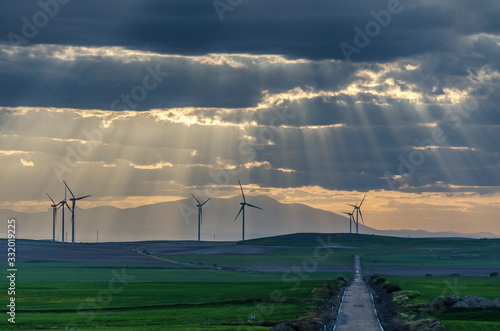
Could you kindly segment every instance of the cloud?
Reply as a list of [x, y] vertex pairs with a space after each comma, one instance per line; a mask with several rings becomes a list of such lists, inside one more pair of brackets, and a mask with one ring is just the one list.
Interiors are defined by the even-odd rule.
[[[221, 194], [232, 194], [238, 179], [250, 184], [256, 192], [282, 194], [294, 201], [311, 201], [315, 195], [325, 198], [335, 191], [354, 199], [349, 192], [377, 191], [392, 197], [397, 193], [419, 200], [418, 195], [474, 193], [481, 197], [496, 193], [500, 185], [500, 111], [500, 26], [498, 1], [469, 2], [464, 0], [401, 2], [402, 12], [392, 14], [389, 23], [381, 25], [380, 33], [366, 32], [367, 23], [374, 27], [377, 14], [387, 9], [388, 1], [308, 2], [294, 0], [244, 1], [220, 21], [211, 1], [151, 1], [111, 0], [97, 4], [73, 1], [59, 8], [59, 12], [22, 45], [14, 46], [6, 39], [9, 33], [23, 34], [23, 16], [30, 20], [41, 8], [37, 2], [0, 4], [0, 28], [5, 32], [0, 43], [0, 157], [2, 164], [1, 182], [21, 189], [0, 194], [0, 201], [23, 201], [23, 206], [33, 206], [43, 193], [31, 188], [38, 187], [51, 192], [61, 192], [53, 164], [57, 164], [64, 177], [81, 190], [116, 203], [125, 196], [135, 205], [149, 196], [179, 197], [195, 187], [217, 187]], [[339, 44], [352, 44], [360, 50], [351, 54], [348, 62]], [[406, 175], [398, 171], [423, 154], [422, 160]], [[387, 179], [405, 179], [395, 193], [391, 192]], [[431, 140], [440, 129], [441, 143]]]
[[[97, 11], [94, 4], [83, 2], [72, 2], [60, 8], [60, 12], [32, 38], [28, 38], [29, 44], [53, 44], [96, 47], [112, 45], [138, 50], [172, 54], [195, 55], [214, 53], [282, 54], [291, 58], [321, 59], [344, 58], [339, 46], [341, 42], [353, 43], [356, 27], [364, 30], [367, 23], [375, 20], [370, 11], [387, 10], [388, 1], [359, 0], [347, 2], [325, 2], [307, 3], [298, 0], [250, 1], [226, 13], [224, 21], [220, 21], [212, 2], [198, 1], [187, 3], [180, 1], [161, 3], [149, 0], [138, 4], [129, 0], [111, 0], [99, 4]], [[456, 0], [442, 3], [433, 1], [414, 3], [401, 0], [402, 12], [392, 15], [390, 23], [371, 39], [370, 44], [356, 57], [354, 61], [385, 61], [400, 57], [452, 49], [460, 44], [460, 37], [482, 32], [497, 34], [500, 30], [495, 14], [500, 11], [498, 2], [486, 1], [472, 5]], [[22, 35], [22, 24], [21, 17], [26, 16], [29, 20], [33, 14], [42, 9], [34, 2], [29, 4], [5, 4], [0, 7], [2, 14], [2, 30]], [[254, 29], [256, 23], [260, 29]], [[83, 12], [85, 19], [81, 19]]]
[[27, 167], [34, 167], [34, 163], [32, 161], [28, 161], [24, 159], [21, 158], [20, 161], [22, 165], [22, 166]]

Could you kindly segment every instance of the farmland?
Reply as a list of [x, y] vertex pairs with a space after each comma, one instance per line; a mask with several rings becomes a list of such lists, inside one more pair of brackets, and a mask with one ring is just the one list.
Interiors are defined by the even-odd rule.
[[[63, 245], [58, 243], [30, 241], [18, 241], [19, 255], [16, 295], [16, 325], [2, 323], [1, 329], [143, 330], [168, 326], [168, 330], [233, 330], [244, 326], [244, 330], [267, 330], [280, 321], [297, 320], [309, 317], [315, 313], [314, 292], [329, 285], [336, 286], [338, 277], [349, 278], [352, 271], [352, 255], [361, 255], [365, 275], [382, 269], [390, 283], [399, 284], [404, 290], [416, 290], [422, 294], [414, 299], [415, 304], [427, 302], [439, 296], [451, 294], [483, 296], [492, 299], [499, 296], [500, 278], [487, 276], [492, 272], [499, 271], [498, 255], [500, 240], [436, 239], [422, 239], [336, 234], [298, 234], [287, 236], [250, 240], [242, 243], [152, 242]], [[483, 328], [498, 327], [499, 320], [496, 312], [470, 312], [470, 315], [446, 314], [438, 316], [450, 330], [458, 330], [466, 322]]]

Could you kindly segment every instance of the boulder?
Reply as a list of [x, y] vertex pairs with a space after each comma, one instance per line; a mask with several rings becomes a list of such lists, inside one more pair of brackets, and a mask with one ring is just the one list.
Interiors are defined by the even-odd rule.
[[478, 297], [480, 298], [470, 295], [462, 298], [456, 302], [453, 306], [455, 308], [481, 309], [490, 308], [494, 306], [494, 304], [489, 299], [482, 297]]

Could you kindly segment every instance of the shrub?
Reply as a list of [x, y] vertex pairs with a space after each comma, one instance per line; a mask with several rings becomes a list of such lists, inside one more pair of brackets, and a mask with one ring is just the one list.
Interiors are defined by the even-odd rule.
[[386, 282], [386, 279], [377, 275], [373, 275], [372, 277], [371, 275], [371, 281], [374, 285], [378, 285], [382, 284]]
[[397, 285], [388, 283], [387, 283], [383, 285], [383, 288], [386, 293], [391, 293], [396, 292], [401, 290], [401, 287]]
[[498, 272], [492, 272], [491, 274], [490, 272], [490, 277], [494, 277], [498, 276]]

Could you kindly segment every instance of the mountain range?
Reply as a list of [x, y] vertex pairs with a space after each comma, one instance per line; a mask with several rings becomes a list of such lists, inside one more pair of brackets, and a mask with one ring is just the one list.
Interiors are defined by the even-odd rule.
[[[97, 242], [97, 232], [99, 242], [110, 241], [175, 240], [197, 240], [197, 210], [192, 199], [180, 200], [123, 209], [107, 206], [83, 209], [77, 207], [75, 211], [75, 242]], [[349, 233], [349, 219], [335, 213], [313, 208], [302, 204], [285, 204], [266, 196], [247, 196], [247, 201], [264, 209], [245, 208], [245, 237], [248, 239], [300, 232]], [[201, 241], [241, 241], [242, 222], [240, 217], [234, 221], [240, 207], [240, 196], [229, 198], [213, 198], [203, 208], [203, 220], [201, 234]], [[52, 210], [50, 206], [46, 212], [24, 213], [8, 210], [0, 210], [0, 217], [4, 223], [1, 229], [7, 229], [7, 218], [16, 218], [16, 238], [45, 240], [52, 238]], [[421, 230], [379, 230], [360, 224], [358, 233], [410, 237], [450, 237], [491, 238], [500, 236], [485, 232], [468, 234], [453, 232], [429, 232]], [[71, 242], [71, 213], [66, 209], [65, 216], [66, 241]], [[61, 209], [58, 209], [56, 225], [56, 240], [61, 241]], [[6, 238], [6, 231], [2, 230], [0, 236]]]

